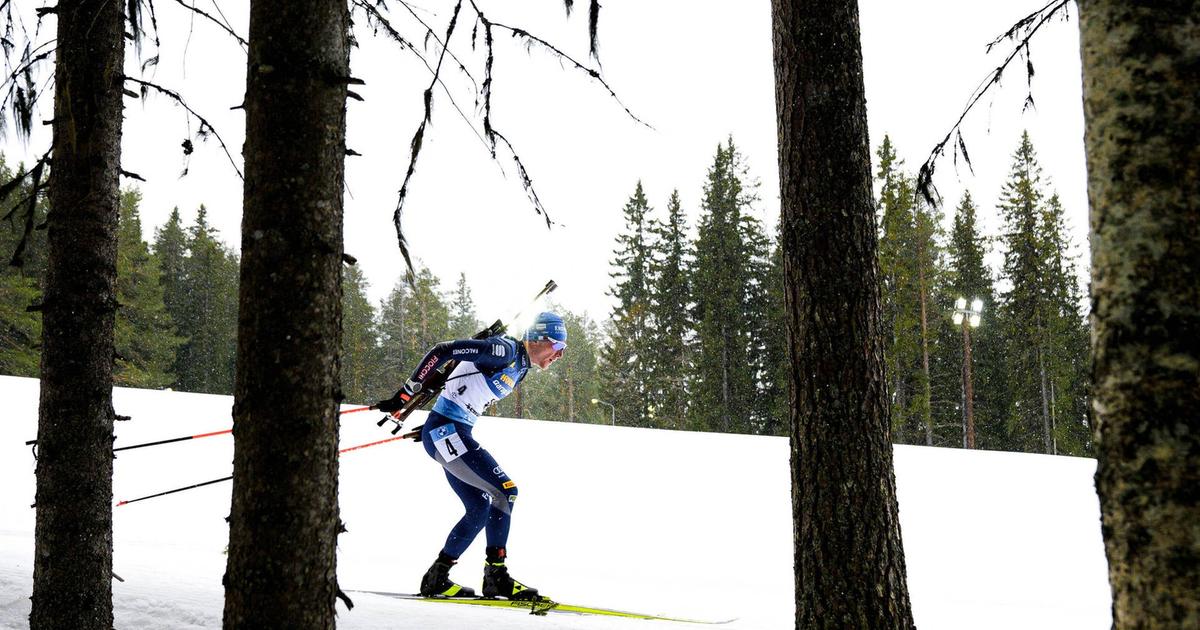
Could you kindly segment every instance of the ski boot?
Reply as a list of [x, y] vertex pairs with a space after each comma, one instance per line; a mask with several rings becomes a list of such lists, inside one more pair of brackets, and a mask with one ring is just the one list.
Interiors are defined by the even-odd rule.
[[477, 595], [474, 590], [468, 587], [464, 587], [453, 582], [447, 577], [456, 560], [440, 553], [438, 558], [425, 574], [422, 579], [420, 589], [420, 595], [424, 597], [457, 598], [473, 598]]
[[506, 556], [506, 551], [504, 547], [488, 547], [483, 580], [483, 597], [488, 598], [502, 597], [510, 600], [531, 601], [539, 601], [544, 598], [538, 595], [538, 590], [523, 584], [513, 579], [509, 574], [505, 564]]

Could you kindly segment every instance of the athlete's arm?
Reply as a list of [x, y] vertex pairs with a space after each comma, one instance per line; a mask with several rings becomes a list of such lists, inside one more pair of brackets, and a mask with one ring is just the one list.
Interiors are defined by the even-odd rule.
[[422, 360], [412, 375], [410, 380], [423, 384], [439, 367], [451, 360], [470, 362], [486, 369], [505, 366], [516, 359], [516, 347], [511, 341], [498, 336], [485, 339], [465, 339], [441, 342], [432, 347]]

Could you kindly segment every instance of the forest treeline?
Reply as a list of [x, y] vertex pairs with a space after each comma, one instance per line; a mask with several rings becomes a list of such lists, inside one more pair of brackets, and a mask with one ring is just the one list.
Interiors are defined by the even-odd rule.
[[[1002, 227], [995, 235], [980, 232], [977, 203], [968, 192], [957, 203], [947, 231], [941, 211], [924, 203], [890, 139], [885, 136], [875, 155], [883, 324], [894, 443], [965, 447], [964, 330], [952, 320], [957, 298], [983, 303], [978, 327], [970, 329], [975, 445], [979, 448], [1083, 455], [1090, 453], [1088, 339], [1078, 278], [1061, 204], [1040, 167], [1027, 133], [1017, 142], [1008, 179], [995, 204]], [[782, 261], [777, 238], [756, 216], [757, 186], [732, 139], [718, 146], [701, 190], [699, 212], [688, 212], [677, 189], [656, 209], [638, 181], [624, 206], [624, 228], [614, 243], [610, 293], [616, 306], [602, 323], [553, 304], [568, 324], [571, 347], [554, 369], [530, 375], [518, 394], [499, 402], [491, 413], [506, 416], [689, 430], [786, 435], [788, 397]], [[209, 223], [203, 205], [188, 226], [176, 208], [148, 244], [143, 237], [137, 190], [122, 192], [118, 247], [117, 385], [229, 394], [233, 393], [239, 258]], [[473, 336], [494, 315], [477, 313], [465, 274], [448, 283], [423, 266], [411, 285], [398, 281], [379, 305], [369, 300], [367, 280], [356, 266], [344, 266], [342, 388], [346, 401], [368, 403], [390, 396], [429, 347], [440, 340]], [[36, 309], [46, 269], [45, 232], [34, 230], [23, 254], [26, 264], [0, 273], [0, 373], [37, 377], [40, 318]], [[0, 231], [2, 250], [14, 251], [22, 226]], [[13, 172], [0, 161], [0, 179], [8, 180]], [[986, 260], [993, 251], [1000, 264], [994, 270]], [[45, 221], [40, 206], [33, 221]]]

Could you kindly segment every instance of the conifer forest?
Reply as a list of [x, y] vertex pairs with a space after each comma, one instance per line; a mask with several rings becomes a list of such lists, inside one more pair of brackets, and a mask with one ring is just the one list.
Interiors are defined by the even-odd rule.
[[[560, 605], [508, 576], [505, 544], [517, 486], [469, 433], [480, 415], [621, 427], [511, 422], [549, 442], [555, 432], [771, 445], [785, 490], [766, 506], [787, 505], [788, 540], [748, 554], [790, 558], [791, 595], [771, 603], [794, 613], [795, 630], [915, 629], [895, 454], [1096, 466], [1085, 495], [1098, 560], [1103, 543], [1114, 630], [1200, 627], [1200, 20], [1200, 1], [1028, 0], [1000, 3], [767, 0], [740, 3], [445, 0], [0, 1], [0, 374], [37, 379], [36, 422], [33, 459], [22, 469], [33, 497], [17, 604], [33, 630], [114, 628], [114, 444], [123, 420], [113, 387], [227, 395], [231, 410], [229, 434], [231, 481], [220, 617], [224, 629], [334, 628], [353, 588], [339, 583], [343, 413], [369, 411], [397, 424], [438, 395], [439, 413], [416, 436], [464, 505], [462, 549], [487, 528], [485, 582], [509, 599]], [[505, 320], [516, 340], [466, 341], [425, 364], [438, 378], [405, 382], [437, 343], [471, 338], [502, 316], [478, 304], [518, 290], [513, 278], [561, 281], [555, 270], [591, 279], [574, 294], [536, 305], [559, 314], [530, 329]], [[446, 577], [458, 554], [443, 550], [419, 587], [425, 597], [463, 592]], [[683, 467], [685, 454], [664, 451], [620, 466]], [[695, 483], [721, 478], [724, 461], [704, 461]], [[467, 385], [444, 389], [449, 373], [477, 366]], [[607, 516], [644, 525], [605, 495]], [[960, 186], [941, 198], [950, 163]], [[605, 313], [578, 306], [603, 294]], [[756, 523], [729, 537], [754, 541]], [[1050, 85], [1043, 67], [1068, 68]]]
[[[915, 181], [886, 136], [875, 150], [880, 269], [894, 442], [949, 447], [967, 445], [962, 324], [953, 323], [957, 298], [983, 303], [975, 326], [966, 319], [972, 352], [974, 448], [1077, 455], [1090, 454], [1088, 344], [1078, 243], [1071, 243], [1058, 199], [1039, 164], [1028, 134], [1014, 140], [1009, 177], [1000, 197], [982, 206], [1002, 217], [1003, 232], [985, 235], [976, 224], [981, 203], [965, 192], [947, 218], [917, 195]], [[617, 306], [602, 318], [564, 311], [572, 341], [557, 370], [531, 375], [519, 395], [500, 401], [492, 412], [502, 416], [700, 431], [785, 435], [787, 399], [781, 263], [777, 234], [756, 213], [759, 189], [732, 137], [717, 144], [699, 199], [698, 224], [690, 226], [678, 192], [655, 204], [636, 182], [623, 208], [624, 230], [614, 240], [609, 291]], [[208, 223], [203, 205], [185, 226], [176, 207], [149, 243], [143, 240], [137, 188], [122, 191], [118, 250], [117, 385], [232, 394], [236, 348], [238, 255]], [[342, 387], [348, 401], [368, 403], [389, 397], [430, 347], [442, 340], [472, 337], [494, 314], [476, 312], [468, 277], [444, 279], [422, 265], [410, 285], [399, 276], [381, 304], [370, 303], [363, 273], [355, 266], [343, 267]], [[0, 312], [4, 341], [0, 361], [4, 374], [37, 375], [39, 316], [22, 306], [37, 301], [47, 254], [35, 231], [24, 266], [3, 271], [5, 308]], [[15, 247], [13, 231], [4, 231], [4, 246]], [[615, 410], [589, 402], [592, 398], [613, 402]]]

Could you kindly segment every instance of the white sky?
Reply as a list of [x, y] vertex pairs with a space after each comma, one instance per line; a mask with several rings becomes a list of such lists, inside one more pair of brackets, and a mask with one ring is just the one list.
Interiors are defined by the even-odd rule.
[[[762, 184], [758, 214], [772, 227], [779, 213], [769, 1], [612, 1], [603, 4], [600, 19], [600, 54], [604, 75], [624, 103], [654, 130], [633, 122], [599, 85], [538, 49], [528, 55], [520, 44], [497, 30], [492, 123], [514, 143], [556, 225], [550, 233], [527, 201], [509, 157], [500, 153], [506, 179], [441, 89], [435, 93], [435, 110], [406, 205], [405, 229], [414, 253], [451, 289], [460, 271], [468, 274], [481, 320], [508, 314], [553, 277], [561, 287], [554, 297], [567, 307], [603, 320], [612, 304], [606, 294], [614, 239], [624, 224], [621, 209], [640, 178], [654, 209], [662, 213], [671, 190], [678, 188], [692, 228], [698, 217], [703, 182], [717, 145], [731, 135]], [[909, 169], [914, 172], [959, 114], [970, 93], [1008, 49], [985, 56], [983, 46], [1019, 18], [1044, 5], [1043, 0], [996, 2], [861, 0], [863, 46], [872, 148], [890, 133]], [[981, 206], [982, 228], [994, 235], [1000, 224], [992, 211], [1022, 129], [1029, 129], [1045, 171], [1062, 197], [1075, 244], [1085, 253], [1087, 219], [1078, 34], [1073, 14], [1069, 22], [1054, 20], [1033, 43], [1037, 110], [1022, 114], [1026, 76], [1018, 63], [994, 98], [985, 99], [964, 128], [976, 171], [942, 161], [937, 180], [949, 218], [964, 186]], [[359, 259], [376, 301], [387, 294], [403, 267], [390, 220], [430, 74], [413, 56], [359, 28], [360, 47], [352, 52], [353, 74], [368, 83], [356, 89], [367, 101], [349, 103], [348, 146], [364, 155], [347, 159], [346, 251]], [[179, 144], [188, 135], [183, 111], [158, 95], [143, 104], [127, 98], [123, 167], [144, 176], [142, 216], [148, 240], [176, 205], [189, 223], [202, 202], [225, 242], [238, 246], [242, 185], [215, 141], [198, 145], [184, 179]], [[227, 35], [174, 3], [158, 0], [158, 22], [164, 38], [161, 61], [151, 80], [180, 92], [217, 127], [240, 166], [244, 119], [238, 105], [244, 90], [244, 53]], [[567, 20], [561, 0], [493, 1], [480, 3], [493, 21], [524, 27], [587, 62], [587, 2], [580, 0]], [[0, 147], [12, 161], [41, 154], [48, 140], [48, 128], [40, 126], [27, 148], [10, 131]], [[469, 83], [452, 67], [442, 73], [461, 108], [474, 120], [475, 96]], [[469, 51], [470, 21], [461, 22], [452, 46], [482, 83], [482, 54]], [[418, 0], [418, 12], [441, 36], [453, 3]], [[247, 34], [248, 2], [225, 0], [220, 6], [239, 34]], [[419, 46], [423, 33], [394, 0], [393, 22]], [[197, 6], [213, 14], [211, 0], [196, 0]], [[50, 98], [45, 99], [41, 119], [50, 119]]]

